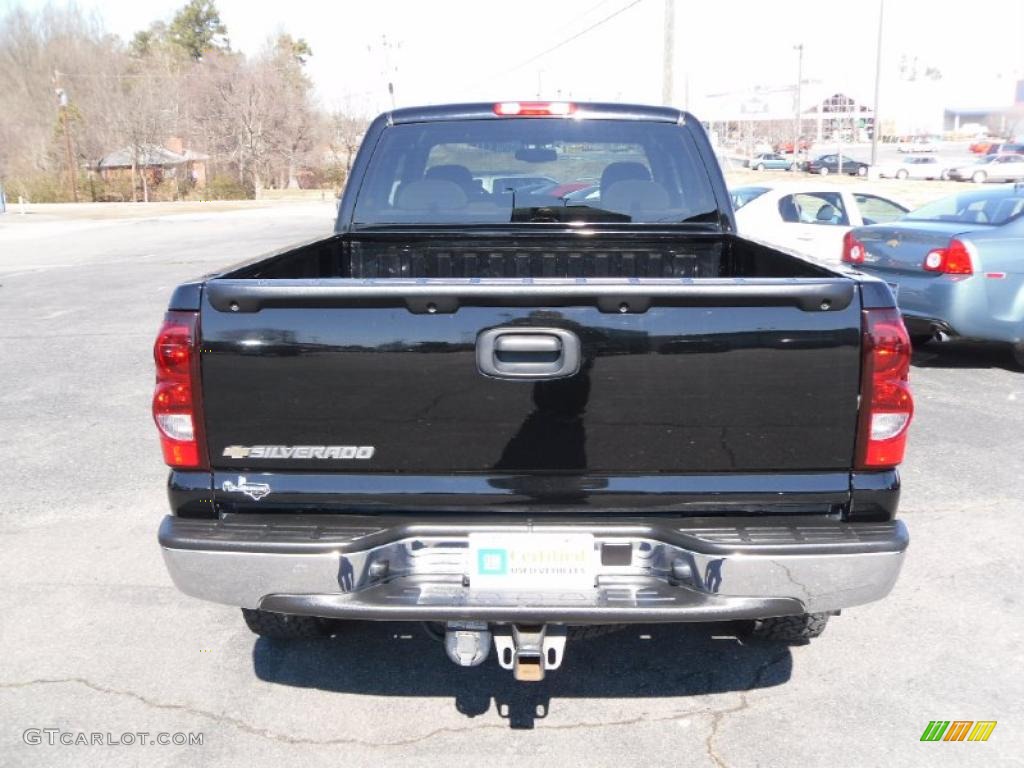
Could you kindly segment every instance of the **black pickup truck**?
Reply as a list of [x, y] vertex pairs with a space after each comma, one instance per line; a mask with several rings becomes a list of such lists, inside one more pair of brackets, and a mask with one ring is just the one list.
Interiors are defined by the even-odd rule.
[[153, 409], [170, 475], [170, 507], [158, 537], [173, 582], [189, 595], [242, 608], [250, 629], [274, 639], [343, 632], [344, 620], [423, 621], [444, 636], [447, 653], [459, 665], [478, 665], [495, 646], [498, 663], [528, 681], [558, 667], [573, 628], [628, 623], [733, 621], [753, 635], [798, 643], [821, 633], [830, 614], [886, 596], [899, 573], [909, 536], [896, 516], [901, 462], [913, 403], [907, 386], [910, 344], [888, 285], [865, 275], [831, 270], [737, 235], [724, 179], [699, 121], [670, 108], [575, 103], [504, 102], [395, 110], [375, 119], [357, 155], [332, 235], [177, 287], [155, 346], [157, 381]]

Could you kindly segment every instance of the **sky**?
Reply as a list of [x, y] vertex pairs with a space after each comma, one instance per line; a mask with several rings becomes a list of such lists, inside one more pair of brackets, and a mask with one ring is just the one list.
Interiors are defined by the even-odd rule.
[[[272, 33], [283, 31], [308, 40], [314, 55], [307, 66], [322, 105], [373, 114], [390, 107], [385, 72], [390, 70], [397, 105], [532, 98], [627, 101], [656, 104], [661, 102], [665, 0], [429, 0], [216, 0], [234, 48], [250, 53], [258, 51]], [[797, 75], [796, 43], [804, 44], [803, 80], [818, 81], [868, 97], [873, 93], [879, 0], [796, 0], [676, 0], [673, 102], [698, 114], [705, 94], [793, 84]], [[1013, 81], [1024, 78], [1024, 0], [987, 0], [975, 7], [955, 0], [885, 0], [882, 84], [897, 78], [897, 66], [903, 56], [943, 72], [943, 90], [952, 104], [963, 106], [1009, 106]], [[156, 19], [169, 19], [184, 0], [78, 0], [79, 7], [96, 10], [110, 30], [126, 38]], [[0, 0], [0, 11], [18, 4], [35, 9], [50, 1], [60, 5], [68, 0]]]

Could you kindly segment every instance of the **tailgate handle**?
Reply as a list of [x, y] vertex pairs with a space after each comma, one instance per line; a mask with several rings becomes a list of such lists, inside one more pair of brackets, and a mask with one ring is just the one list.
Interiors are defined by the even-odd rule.
[[576, 374], [580, 366], [580, 340], [573, 332], [555, 328], [497, 328], [482, 332], [477, 338], [476, 355], [478, 368], [485, 375], [497, 378], [530, 380], [564, 378]]

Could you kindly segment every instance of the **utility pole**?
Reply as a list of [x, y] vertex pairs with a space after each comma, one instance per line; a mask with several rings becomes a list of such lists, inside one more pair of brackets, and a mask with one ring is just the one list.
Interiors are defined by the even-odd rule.
[[396, 108], [394, 77], [397, 70], [392, 65], [391, 52], [395, 45], [388, 41], [386, 34], [382, 35], [382, 48], [384, 57], [385, 75], [392, 111]]
[[674, 55], [674, 36], [675, 0], [664, 0], [663, 49], [663, 77], [662, 100], [664, 106], [671, 106], [673, 99], [674, 84], [673, 79]]
[[874, 100], [874, 110], [871, 149], [871, 166], [877, 166], [878, 141], [881, 125], [879, 114], [880, 83], [881, 75], [884, 10], [885, 0], [880, 0], [878, 30], [876, 53], [876, 66]]
[[798, 52], [798, 69], [795, 96], [795, 135], [793, 147], [793, 160], [795, 162], [799, 153], [801, 136], [802, 120], [801, 122], [802, 112], [802, 65], [804, 45], [801, 43], [792, 47]]
[[54, 84], [63, 132], [65, 148], [65, 156], [71, 197], [74, 202], [78, 203], [77, 186], [77, 176], [68, 122], [68, 110], [69, 98], [67, 92], [60, 85], [60, 74], [59, 70], [54, 70]]

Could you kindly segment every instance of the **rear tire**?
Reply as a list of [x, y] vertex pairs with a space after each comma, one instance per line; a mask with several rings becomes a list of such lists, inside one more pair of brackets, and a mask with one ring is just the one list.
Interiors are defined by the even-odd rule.
[[597, 638], [618, 632], [626, 628], [627, 624], [610, 624], [606, 625], [578, 625], [569, 627], [569, 634], [570, 638], [580, 640]]
[[757, 164], [754, 168], [755, 171], [763, 171], [766, 169], [765, 168], [764, 164]]
[[828, 168], [823, 166], [819, 168], [818, 173], [818, 174], [822, 176], [826, 176], [830, 173]]
[[987, 174], [982, 171], [976, 171], [971, 177], [971, 181], [978, 184], [983, 183], [987, 180]]
[[821, 635], [826, 628], [830, 615], [826, 613], [815, 613], [792, 616], [774, 617], [754, 621], [746, 632], [746, 636], [753, 640], [781, 642], [788, 644], [803, 644]]
[[941, 180], [945, 181], [950, 179], [950, 175], [948, 170], [943, 170], [940, 174], [940, 180]]
[[906, 180], [910, 174], [906, 170], [902, 169], [897, 171], [895, 175], [898, 180]]
[[1024, 342], [1020, 342], [1012, 346], [1011, 351], [1012, 357], [1018, 369], [1024, 372]]
[[912, 334], [910, 338], [913, 350], [923, 346], [933, 340], [934, 336], [931, 334]]
[[862, 165], [857, 168], [856, 175], [860, 177], [863, 177], [867, 175], [868, 167]]
[[333, 624], [330, 620], [317, 617], [276, 613], [253, 609], [242, 608], [242, 613], [246, 624], [253, 633], [271, 640], [296, 640], [322, 638], [331, 634]]

